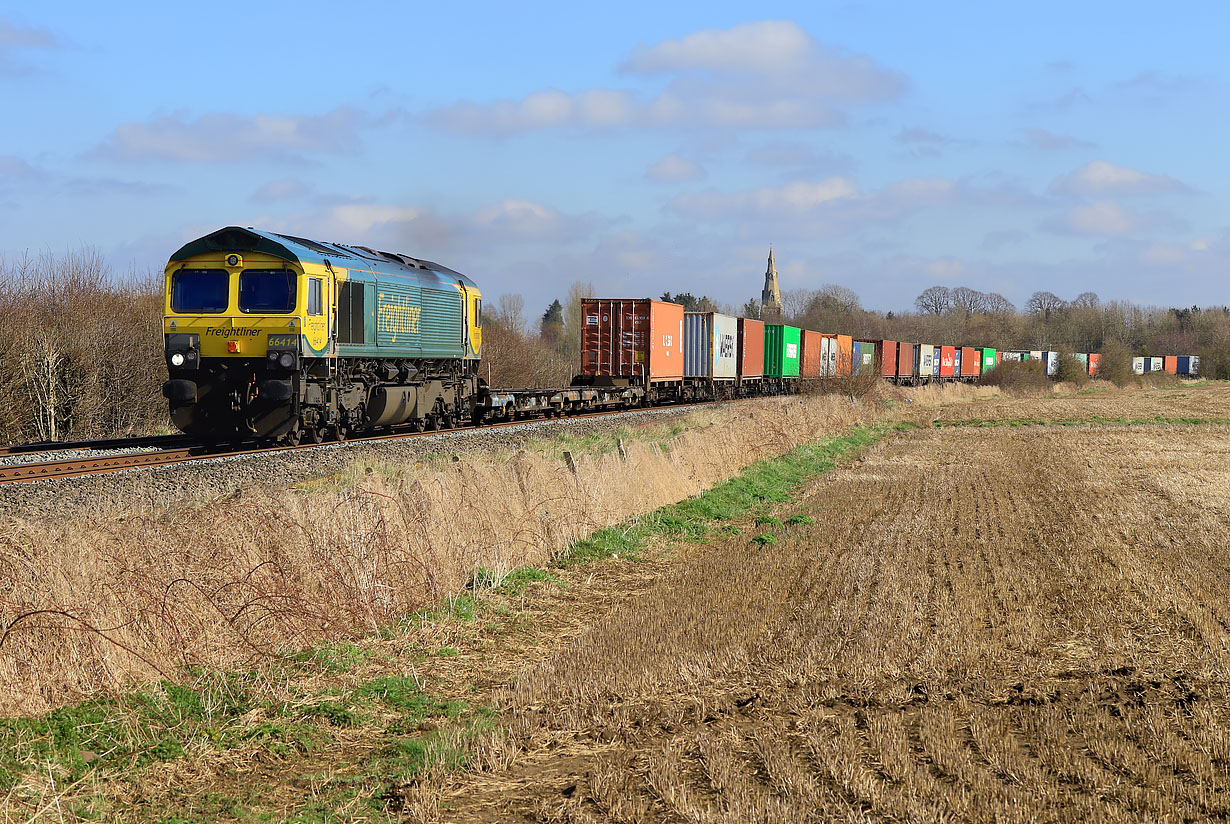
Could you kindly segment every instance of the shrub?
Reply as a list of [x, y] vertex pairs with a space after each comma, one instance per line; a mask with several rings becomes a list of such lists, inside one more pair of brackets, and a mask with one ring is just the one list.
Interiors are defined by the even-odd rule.
[[998, 364], [994, 369], [980, 377], [979, 384], [985, 386], [994, 386], [1006, 392], [1017, 394], [1025, 394], [1049, 391], [1052, 383], [1046, 374], [1042, 361], [1011, 361], [1005, 360]]
[[1122, 344], [1117, 342], [1110, 342], [1103, 346], [1097, 374], [1098, 379], [1108, 380], [1121, 387], [1139, 384], [1139, 379], [1132, 370], [1132, 358], [1130, 350]]
[[1073, 352], [1065, 350], [1060, 352], [1055, 377], [1058, 381], [1071, 383], [1081, 386], [1087, 385], [1090, 381], [1086, 364], [1080, 361]]

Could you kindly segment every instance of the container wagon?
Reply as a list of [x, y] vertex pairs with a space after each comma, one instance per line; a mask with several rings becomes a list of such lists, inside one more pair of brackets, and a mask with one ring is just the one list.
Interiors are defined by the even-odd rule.
[[917, 366], [915, 372], [918, 379], [923, 382], [929, 381], [933, 377], [935, 369], [935, 346], [926, 344], [919, 344], [917, 348], [917, 354], [915, 359]]
[[852, 348], [853, 363], [852, 374], [859, 375], [880, 374], [880, 365], [878, 361], [879, 349], [874, 341], [852, 341]]
[[898, 346], [897, 366], [896, 373], [897, 378], [896, 383], [901, 384], [915, 384], [918, 374], [917, 351], [920, 345], [901, 342]]
[[1159, 372], [1163, 371], [1163, 358], [1159, 357], [1152, 357], [1147, 360], [1149, 360], [1148, 371], [1153, 372]]
[[812, 380], [819, 379], [823, 374], [826, 355], [826, 337], [819, 333], [809, 330], [801, 330], [801, 352], [798, 376], [806, 380]]
[[899, 345], [897, 341], [881, 340], [878, 342], [880, 374], [884, 378], [892, 380], [897, 377], [897, 356]]
[[1098, 369], [1101, 357], [1101, 353], [1090, 353], [1088, 357], [1088, 370], [1090, 376], [1096, 376], [1098, 372]]
[[981, 356], [977, 348], [971, 347], [962, 347], [960, 350], [960, 370], [958, 374], [963, 378], [970, 379], [980, 376], [981, 372]]
[[852, 336], [838, 334], [833, 336], [832, 344], [835, 348], [832, 353], [833, 367], [829, 374], [841, 377], [848, 377], [852, 375], [854, 366], [853, 347], [854, 342]]
[[1198, 374], [1199, 360], [1199, 356], [1177, 356], [1176, 371], [1178, 375], [1195, 376]]
[[993, 348], [985, 347], [981, 349], [981, 373], [985, 374], [990, 371], [992, 371], [999, 362], [999, 354], [997, 350]]
[[582, 300], [582, 371], [575, 382], [579, 385], [640, 387], [646, 402], [651, 403], [682, 399], [684, 374], [684, 307], [678, 304], [648, 299], [590, 299]]
[[800, 374], [801, 338], [801, 330], [796, 327], [778, 324], [765, 324], [764, 356], [764, 378], [771, 387], [780, 391], [787, 389], [795, 385]]
[[764, 375], [765, 325], [761, 320], [746, 318], [738, 318], [738, 352], [739, 370], [738, 383], [741, 393], [749, 394], [762, 383]]
[[684, 316], [684, 376], [687, 383], [684, 394], [687, 399], [704, 398], [729, 398], [734, 396], [738, 377], [738, 318], [714, 312], [687, 312]]
[[950, 378], [955, 376], [955, 347], [951, 346], [940, 346], [939, 377], [943, 377]]

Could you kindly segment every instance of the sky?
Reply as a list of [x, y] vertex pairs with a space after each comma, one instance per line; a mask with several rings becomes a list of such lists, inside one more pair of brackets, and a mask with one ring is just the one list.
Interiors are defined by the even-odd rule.
[[657, 296], [664, 291], [706, 294], [734, 308], [760, 293], [768, 248], [773, 246], [783, 290], [838, 284], [852, 289], [869, 309], [901, 311], [930, 285], [963, 286], [1002, 294], [1019, 306], [1040, 289], [1070, 299], [1083, 292], [1159, 306], [1223, 305], [1230, 252], [1230, 60], [1226, 52], [1230, 5], [1222, 2], [974, 2], [544, 3], [211, 2], [207, 4], [11, 0], [0, 5], [0, 97], [8, 117], [0, 141], [0, 258], [97, 250], [118, 274], [158, 272], [182, 243], [231, 224], [395, 251], [439, 262], [474, 277], [488, 298], [520, 293], [531, 316], [580, 280], [603, 296]]

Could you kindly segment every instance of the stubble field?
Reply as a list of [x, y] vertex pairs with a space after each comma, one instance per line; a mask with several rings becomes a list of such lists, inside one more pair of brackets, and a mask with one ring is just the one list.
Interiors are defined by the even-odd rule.
[[[649, 821], [1172, 821], [1223, 819], [1230, 814], [1230, 553], [1227, 547], [1230, 429], [1222, 425], [996, 426], [993, 419], [1090, 413], [1091, 401], [1120, 417], [1148, 417], [1158, 397], [1128, 400], [1006, 401], [992, 418], [977, 418], [977, 404], [939, 414], [938, 427], [896, 441], [825, 478], [753, 531], [775, 536], [776, 543], [751, 544], [747, 533], [687, 549], [649, 589], [598, 621], [495, 697], [508, 728], [509, 767], [456, 781], [407, 787], [411, 809], [443, 809], [442, 820]], [[1197, 392], [1198, 416], [1217, 413], [1216, 398]]]

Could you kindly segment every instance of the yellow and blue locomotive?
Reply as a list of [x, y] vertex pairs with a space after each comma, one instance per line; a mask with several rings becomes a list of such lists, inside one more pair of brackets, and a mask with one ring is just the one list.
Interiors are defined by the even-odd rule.
[[474, 417], [482, 384], [477, 373], [481, 349], [481, 294], [472, 279], [438, 264], [398, 254], [230, 226], [184, 245], [166, 267], [165, 342], [169, 379], [163, 387], [174, 424], [184, 432], [210, 441], [257, 439], [293, 443], [345, 437], [349, 433], [406, 423], [420, 429], [447, 428]]

